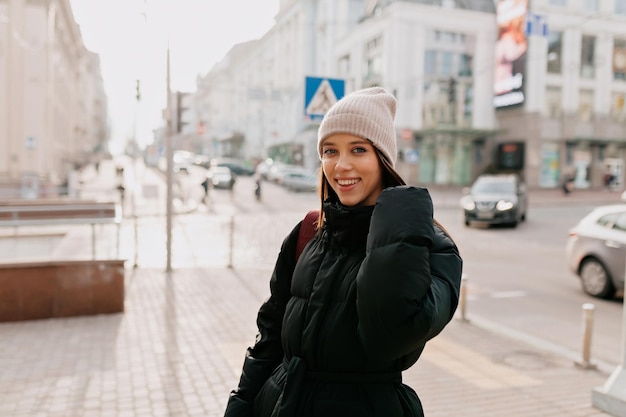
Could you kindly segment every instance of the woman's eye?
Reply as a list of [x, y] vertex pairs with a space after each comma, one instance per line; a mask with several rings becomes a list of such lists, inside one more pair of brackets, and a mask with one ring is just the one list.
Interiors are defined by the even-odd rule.
[[358, 153], [363, 153], [367, 151], [364, 147], [357, 147], [353, 149], [353, 152]]
[[333, 149], [324, 149], [323, 152], [324, 155], [330, 155], [335, 153], [336, 151]]

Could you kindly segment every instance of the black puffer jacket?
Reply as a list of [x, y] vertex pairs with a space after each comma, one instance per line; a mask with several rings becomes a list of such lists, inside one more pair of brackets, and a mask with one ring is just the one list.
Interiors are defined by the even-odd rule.
[[451, 319], [457, 306], [461, 279], [462, 261], [456, 247], [449, 237], [433, 223], [432, 202], [426, 189], [404, 186], [385, 189], [374, 207], [346, 208], [336, 203], [324, 203], [326, 220], [322, 233], [308, 244], [296, 266], [295, 251], [299, 225], [285, 238], [271, 280], [271, 296], [260, 308], [257, 321], [259, 332], [255, 345], [247, 351], [238, 389], [231, 393], [225, 416], [230, 417], [368, 417], [423, 416], [421, 404], [415, 392], [401, 382], [401, 373], [417, 361], [427, 341], [439, 333]]

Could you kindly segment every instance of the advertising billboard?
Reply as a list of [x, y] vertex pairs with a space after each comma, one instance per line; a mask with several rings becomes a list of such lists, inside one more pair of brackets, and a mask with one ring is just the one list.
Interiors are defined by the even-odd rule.
[[496, 17], [498, 29], [498, 36], [495, 47], [494, 96], [494, 108], [500, 108], [520, 105], [524, 103], [524, 82], [527, 51], [528, 45], [525, 30], [525, 21], [528, 10], [528, 0], [497, 0]]

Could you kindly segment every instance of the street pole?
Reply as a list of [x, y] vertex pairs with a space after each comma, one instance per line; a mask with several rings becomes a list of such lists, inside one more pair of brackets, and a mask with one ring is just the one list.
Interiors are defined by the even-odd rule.
[[592, 400], [593, 406], [610, 414], [616, 417], [626, 417], [626, 309], [623, 305], [622, 332], [622, 354], [621, 363], [610, 376], [603, 386], [593, 389], [592, 394]]
[[172, 272], [172, 257], [171, 253], [172, 243], [172, 226], [173, 204], [173, 161], [172, 138], [172, 123], [170, 77], [170, 47], [168, 38], [166, 65], [166, 125], [165, 140], [166, 162], [166, 183], [167, 187], [166, 196], [166, 272]]
[[136, 196], [138, 183], [137, 166], [137, 151], [138, 147], [137, 132], [137, 122], [140, 99], [140, 81], [136, 80], [136, 101], [133, 131], [134, 129], [134, 140], [132, 153], [133, 175], [132, 200], [131, 204], [132, 206], [132, 210], [134, 238], [134, 257], [133, 268], [138, 269], [138, 231], [136, 205]]

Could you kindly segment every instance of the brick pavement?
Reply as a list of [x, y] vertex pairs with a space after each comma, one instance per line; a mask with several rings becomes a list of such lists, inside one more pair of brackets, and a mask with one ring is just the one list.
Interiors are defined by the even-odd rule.
[[[266, 285], [270, 270], [214, 268], [181, 268], [168, 275], [162, 269], [141, 268], [127, 271], [126, 311], [121, 314], [0, 324], [0, 416], [24, 417], [29, 416], [70, 417], [77, 416], [221, 416], [230, 389], [235, 386], [246, 346], [254, 341], [256, 309], [267, 294]], [[493, 332], [456, 317], [440, 336], [429, 344], [418, 364], [405, 373], [404, 380], [419, 392], [428, 417], [475, 416], [606, 416], [591, 406], [591, 390], [605, 382], [608, 376], [603, 372], [578, 368], [570, 360]]]
[[[267, 263], [253, 268], [253, 263], [237, 262], [234, 269], [203, 264], [202, 255], [192, 255], [179, 246], [174, 259], [175, 271], [169, 274], [148, 260], [161, 257], [151, 246], [162, 241], [160, 234], [149, 234], [151, 242], [142, 245], [139, 269], [127, 269], [125, 312], [121, 314], [0, 324], [0, 416], [22, 417], [31, 416], [64, 417], [221, 416], [230, 390], [237, 382], [245, 348], [254, 341], [256, 309], [266, 296], [270, 270]], [[605, 370], [592, 370], [576, 367], [571, 359], [480, 325], [480, 320], [463, 321], [457, 316], [438, 338], [429, 343], [420, 361], [403, 375], [405, 382], [415, 388], [422, 400], [428, 417], [604, 416], [609, 416], [592, 407], [591, 390], [607, 382], [608, 374]], [[581, 192], [572, 202], [604, 201], [604, 193]], [[457, 190], [439, 193], [433, 189], [434, 200], [456, 204]], [[545, 192], [544, 204], [553, 204], [549, 198], [571, 198]], [[193, 246], [193, 241], [181, 239], [179, 244]], [[152, 233], [147, 225], [142, 231]], [[609, 200], [616, 195], [607, 192]]]

